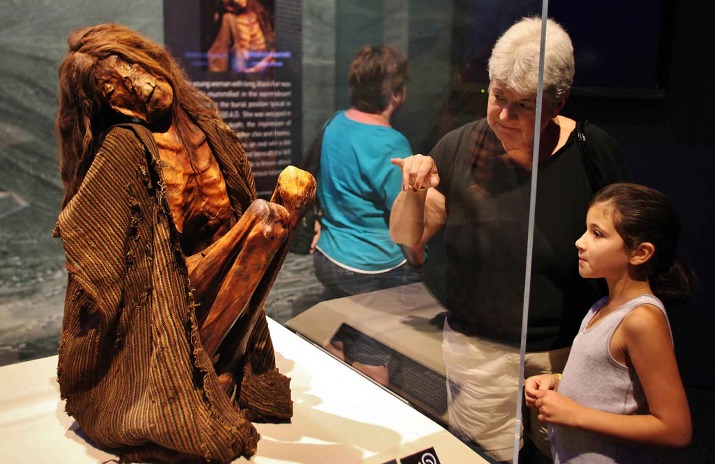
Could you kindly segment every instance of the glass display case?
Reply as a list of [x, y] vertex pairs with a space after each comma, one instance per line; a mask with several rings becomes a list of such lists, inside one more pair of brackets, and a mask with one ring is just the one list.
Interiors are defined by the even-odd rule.
[[[179, 59], [193, 83], [218, 103], [222, 118], [238, 134], [251, 161], [259, 197], [269, 199], [278, 174], [288, 164], [303, 166], [307, 153], [331, 115], [351, 108], [350, 66], [363, 45], [391, 45], [405, 57], [410, 68], [405, 100], [392, 114], [388, 125], [405, 137], [411, 152], [440, 157], [439, 141], [452, 132], [487, 116], [489, 93], [488, 61], [494, 45], [503, 32], [523, 16], [550, 16], [561, 23], [574, 41], [575, 78], [560, 114], [603, 128], [622, 147], [635, 180], [661, 189], [679, 204], [684, 224], [682, 251], [704, 283], [710, 278], [705, 265], [713, 250], [705, 235], [712, 228], [712, 213], [693, 209], [693, 198], [713, 199], [711, 145], [703, 134], [713, 126], [705, 115], [696, 122], [676, 99], [685, 92], [675, 65], [685, 56], [682, 20], [673, 16], [674, 2], [655, 0], [630, 6], [617, 2], [578, 4], [560, 1], [476, 2], [467, 0], [405, 1], [256, 0], [270, 27], [264, 30], [265, 47], [246, 52], [247, 61], [236, 64], [231, 44], [223, 53], [216, 46], [228, 2], [169, 1], [93, 2], [75, 0], [60, 7], [44, 1], [41, 8], [18, 5], [9, 14], [0, 42], [5, 55], [0, 96], [0, 238], [0, 364], [11, 364], [57, 354], [67, 273], [61, 243], [51, 237], [62, 198], [53, 125], [56, 112], [57, 67], [65, 51], [66, 35], [76, 27], [112, 20], [129, 26], [164, 44]], [[456, 168], [440, 177], [451, 182], [467, 171], [495, 189], [486, 203], [476, 190], [473, 198], [451, 199], [450, 214], [465, 214], [426, 242], [426, 264], [419, 264], [420, 282], [341, 294], [327, 289], [315, 273], [315, 252], [289, 251], [264, 305], [267, 316], [355, 369], [455, 435], [487, 461], [540, 462], [543, 453], [528, 443], [520, 456], [519, 429], [531, 427], [528, 410], [521, 409], [523, 378], [533, 371], [524, 363], [527, 353], [551, 352], [550, 360], [536, 369], [560, 371], [577, 325], [600, 290], [578, 280], [575, 241], [586, 226], [570, 220], [581, 215], [589, 198], [581, 198], [588, 177], [556, 179], [560, 171], [547, 171], [529, 163], [503, 186], [496, 169], [482, 170], [453, 158]], [[684, 335], [711, 320], [700, 296], [670, 317], [685, 386], [712, 389], [714, 370], [691, 357], [700, 348]], [[467, 430], [479, 421], [495, 395], [514, 399], [490, 410], [502, 416], [480, 436], [458, 432], [457, 422]], [[493, 356], [487, 376], [496, 380], [482, 392], [459, 382], [482, 368], [476, 356]], [[489, 315], [471, 325], [456, 316], [451, 327], [447, 315], [457, 303]], [[528, 109], [538, 118], [545, 98], [542, 74]], [[511, 437], [507, 445], [495, 438], [497, 425]], [[270, 64], [256, 73], [250, 68], [270, 54]], [[226, 67], [213, 64], [212, 57], [226, 52]], [[392, 192], [384, 209], [388, 212], [397, 192]], [[527, 321], [537, 328], [532, 334], [522, 325]], [[492, 345], [472, 345], [474, 337]], [[556, 186], [538, 190], [541, 181]], [[469, 208], [482, 209], [469, 217]], [[341, 242], [342, 250], [356, 245]]]

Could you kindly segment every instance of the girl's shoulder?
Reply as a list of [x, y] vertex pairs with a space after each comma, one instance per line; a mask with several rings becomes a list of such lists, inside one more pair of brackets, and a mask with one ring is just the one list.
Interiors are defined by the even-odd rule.
[[656, 329], [666, 327], [670, 330], [669, 322], [665, 308], [661, 301], [656, 297], [652, 295], [644, 295], [629, 302], [630, 307], [623, 319], [622, 326], [630, 335], [637, 335], [648, 336]]

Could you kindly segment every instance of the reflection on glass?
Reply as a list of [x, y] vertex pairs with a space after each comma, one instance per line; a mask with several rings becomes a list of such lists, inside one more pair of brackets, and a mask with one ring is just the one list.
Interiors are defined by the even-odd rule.
[[273, 53], [275, 49], [275, 37], [272, 13], [258, 0], [221, 0], [217, 2], [214, 19], [219, 26], [218, 31], [207, 53], [208, 70], [212, 72], [222, 72], [231, 71], [243, 73], [257, 73], [269, 70], [273, 61]]
[[[489, 84], [487, 63], [497, 37], [525, 13], [539, 13], [540, 1], [509, 2], [437, 1], [424, 8], [409, 1], [410, 9], [366, 8], [363, 2], [304, 2], [301, 32], [284, 27], [286, 2], [260, 1], [272, 15], [274, 49], [292, 51], [274, 71], [288, 70], [292, 62], [304, 72], [285, 88], [280, 108], [286, 111], [280, 122], [292, 122], [295, 132], [281, 138], [273, 131], [252, 129], [247, 125], [264, 119], [246, 117], [249, 104], [256, 115], [271, 100], [254, 95], [266, 73], [240, 74], [242, 96], [222, 99], [236, 72], [207, 72], [207, 52], [220, 26], [213, 18], [223, 0], [203, 3], [201, 46], [169, 47], [198, 73], [189, 76], [222, 106], [222, 116], [238, 134], [251, 158], [259, 190], [269, 193], [275, 179], [267, 174], [273, 166], [298, 157], [301, 132], [304, 146], [311, 141], [324, 121], [338, 109], [350, 107], [347, 73], [356, 51], [365, 43], [396, 44], [410, 61], [409, 98], [389, 123], [406, 137], [415, 153], [438, 155], [438, 142], [451, 131], [486, 116], [492, 97], [519, 118], [537, 111], [535, 87], [515, 92], [529, 96], [523, 103], [507, 88]], [[507, 264], [516, 260], [526, 263], [528, 224], [530, 149], [505, 148], [487, 123], [482, 134], [464, 142], [481, 148], [473, 153], [473, 162], [449, 167], [466, 182], [478, 178], [489, 196], [498, 188], [520, 207], [508, 207], [493, 198], [491, 207], [481, 190], [455, 193], [461, 223], [455, 216], [427, 242], [427, 260], [423, 269], [424, 283], [329, 300], [314, 273], [313, 256], [289, 254], [266, 303], [267, 314], [328, 348], [340, 338], [352, 340], [357, 335], [367, 337], [388, 354], [388, 387], [448, 428], [446, 370], [442, 350], [445, 307], [450, 305], [447, 283], [462, 282], [459, 272], [482, 273], [491, 278], [458, 289], [475, 308], [494, 308], [486, 316], [511, 329], [513, 338], [521, 332], [517, 315], [498, 308], [523, 307], [525, 275]], [[11, 200], [0, 206], [2, 236], [22, 236], [22, 240], [11, 240], [2, 261], [3, 306], [22, 330], [6, 330], [4, 346], [20, 347], [9, 362], [35, 357], [56, 353], [66, 277], [61, 248], [47, 233], [55, 224], [60, 182], [45, 182], [58, 170], [32, 147], [45, 146], [43, 153], [52, 152], [51, 130], [30, 145], [24, 129], [48, 118], [41, 105], [18, 105], [19, 110], [8, 112], [1, 128], [7, 134], [1, 148], [8, 159], [31, 160], [40, 172], [25, 173], [25, 162], [10, 163], [0, 199], [24, 198], [23, 209]], [[536, 329], [533, 324], [575, 326], [580, 319], [580, 308], [598, 293], [571, 272], [548, 271], [576, 257], [575, 238], [582, 232], [589, 178], [579, 171], [579, 159], [602, 161], [605, 150], [621, 153], [610, 137], [593, 124], [581, 124], [581, 138], [573, 135], [579, 130], [572, 106], [559, 109], [555, 122], [539, 132], [550, 156], [539, 163], [533, 234], [533, 275], [529, 272], [530, 310], [527, 354], [564, 346], [557, 356], [563, 358], [571, 337], [569, 328], [550, 343], [548, 330]], [[600, 46], [614, 52], [611, 37], [600, 28], [592, 33], [588, 26], [605, 22], [618, 29], [609, 6], [593, 6], [587, 15], [582, 4], [574, 15], [564, 2], [549, 10], [566, 28], [573, 39], [578, 66], [569, 104], [587, 87], [660, 86], [662, 81], [651, 83], [654, 47], [638, 53], [607, 53], [607, 58], [619, 58], [618, 66], [603, 65]], [[679, 146], [654, 116], [643, 130], [625, 141], [637, 149], [643, 142], [633, 139], [658, 137], [647, 146], [647, 156], [669, 156]], [[661, 1], [655, 1], [647, 8], [638, 5], [642, 28], [619, 46], [641, 48], [655, 44], [653, 24], [660, 26]], [[486, 219], [519, 224], [492, 231], [488, 241], [475, 239], [473, 229]], [[57, 74], [32, 72], [33, 88], [54, 88]], [[707, 169], [687, 173], [695, 179], [687, 188], [708, 193]], [[613, 121], [603, 114], [612, 107], [599, 100], [598, 105], [588, 105], [589, 119]], [[459, 331], [458, 317], [452, 317], [449, 337], [473, 339], [477, 336]], [[642, 178], [663, 184], [671, 180], [659, 172], [639, 172]], [[543, 112], [555, 101], [545, 85]], [[601, 182], [627, 176], [620, 166]], [[564, 314], [544, 316], [554, 301]], [[415, 372], [428, 379], [423, 383], [404, 380]], [[535, 373], [563, 360], [534, 364]], [[705, 150], [695, 136], [687, 149]], [[468, 205], [482, 205], [475, 221]], [[452, 180], [440, 170], [442, 189]], [[453, 383], [448, 391], [461, 395], [463, 390]], [[433, 385], [435, 391], [429, 391], [410, 385]], [[43, 182], [23, 182], [31, 174]], [[160, 37], [161, 20], [152, 22]], [[679, 199], [686, 202], [690, 190], [684, 190]], [[486, 437], [474, 436], [469, 439], [481, 444]], [[22, 323], [19, 314], [31, 316], [30, 322]], [[519, 377], [517, 367], [504, 374]], [[630, 132], [617, 127], [619, 138]], [[627, 12], [621, 15], [625, 22], [634, 15]], [[189, 60], [193, 51], [201, 63]], [[529, 414], [525, 412], [525, 427], [529, 429]], [[385, 2], [386, 7], [408, 2]], [[512, 177], [496, 176], [505, 170]]]
[[[495, 44], [489, 59], [483, 118], [474, 110], [470, 122], [447, 129], [423, 155], [414, 155], [394, 163], [403, 172], [402, 187], [391, 212], [391, 232], [418, 265], [423, 265], [424, 284], [412, 284], [410, 289], [420, 295], [421, 303], [432, 309], [428, 334], [439, 339], [440, 361], [431, 367], [425, 356], [408, 356], [386, 327], [402, 324], [411, 307], [392, 309], [382, 304], [388, 293], [384, 290], [322, 303], [287, 323], [299, 332], [315, 332], [320, 319], [310, 319], [308, 313], [339, 314], [331, 329], [320, 338], [320, 344], [347, 362], [355, 362], [344, 348], [346, 339], [358, 343], [366, 339], [383, 350], [389, 375], [373, 377], [437, 420], [480, 453], [498, 461], [518, 460], [517, 450], [524, 444], [523, 460], [550, 459], [550, 450], [545, 426], [526, 413], [521, 426], [519, 408], [522, 373], [561, 372], [581, 317], [598, 295], [598, 287], [580, 277], [576, 270], [577, 257], [573, 244], [582, 231], [587, 204], [594, 190], [583, 167], [576, 121], [560, 114], [569, 96], [574, 74], [574, 57], [570, 36], [554, 21], [547, 23], [543, 94], [538, 95], [542, 20], [538, 17], [526, 17], [508, 29]], [[607, 163], [601, 179], [615, 180], [628, 174], [618, 145], [607, 133], [592, 124], [578, 125], [590, 156], [603, 161], [608, 155], [618, 161], [611, 167]], [[431, 396], [421, 392], [429, 382], [414, 382], [411, 389], [391, 376], [405, 367], [404, 357], [416, 362], [412, 370], [438, 382], [444, 376], [444, 390], [437, 387]], [[521, 356], [523, 307], [529, 308], [525, 356]], [[424, 201], [416, 213], [404, 215], [406, 205], [413, 205], [420, 188], [426, 188], [417, 203]], [[460, 89], [479, 99], [472, 82]], [[532, 174], [541, 176], [533, 199]], [[523, 432], [523, 438], [515, 442], [515, 432]], [[425, 339], [422, 352], [431, 346]]]

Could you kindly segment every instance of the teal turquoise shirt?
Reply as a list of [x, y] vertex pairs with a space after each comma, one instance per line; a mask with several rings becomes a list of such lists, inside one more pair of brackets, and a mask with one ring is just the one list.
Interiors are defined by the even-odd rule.
[[389, 237], [389, 217], [392, 206], [401, 189], [401, 170], [390, 162], [390, 158], [404, 158], [413, 154], [409, 143], [405, 136], [391, 127], [367, 124], [350, 120], [342, 110], [334, 117], [326, 128], [323, 136], [317, 194], [323, 213], [321, 221], [322, 229], [317, 248], [332, 261], [345, 268], [356, 272], [373, 273], [386, 272], [406, 262], [402, 251]]

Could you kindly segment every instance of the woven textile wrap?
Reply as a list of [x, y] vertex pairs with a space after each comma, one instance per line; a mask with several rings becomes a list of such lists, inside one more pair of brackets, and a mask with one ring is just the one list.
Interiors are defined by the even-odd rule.
[[[58, 381], [68, 414], [74, 417], [84, 433], [98, 446], [120, 455], [120, 462], [148, 461], [177, 462], [192, 461], [229, 462], [240, 456], [255, 454], [259, 436], [251, 421], [266, 417], [288, 419], [293, 415], [287, 378], [278, 372], [262, 303], [245, 311], [260, 311], [250, 336], [243, 374], [240, 410], [220, 387], [212, 362], [201, 346], [186, 263], [163, 191], [157, 149], [150, 132], [140, 125], [125, 125], [112, 128], [106, 136], [77, 193], [60, 213], [55, 234], [61, 237], [65, 250], [68, 279], [58, 366]], [[255, 185], [245, 153], [234, 134], [224, 125], [198, 122], [206, 134], [226, 180], [230, 201], [238, 217], [255, 198]], [[269, 397], [244, 398], [253, 391]]]

